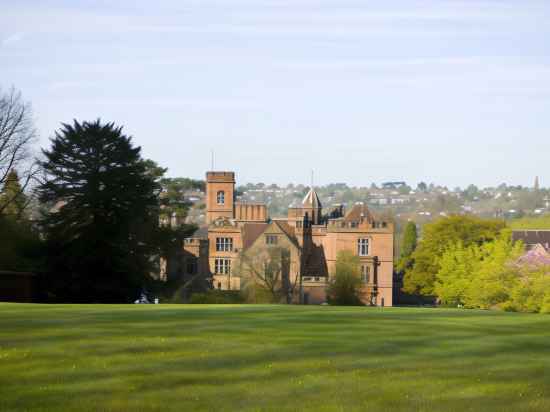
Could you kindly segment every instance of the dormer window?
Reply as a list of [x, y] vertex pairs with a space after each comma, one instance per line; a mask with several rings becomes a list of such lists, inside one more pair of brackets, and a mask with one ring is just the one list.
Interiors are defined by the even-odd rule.
[[224, 205], [225, 203], [225, 192], [223, 191], [218, 191], [217, 196], [217, 204], [220, 205]]

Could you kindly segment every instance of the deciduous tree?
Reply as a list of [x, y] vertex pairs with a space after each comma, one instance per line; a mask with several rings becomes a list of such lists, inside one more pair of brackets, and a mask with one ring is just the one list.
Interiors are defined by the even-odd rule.
[[495, 239], [505, 226], [505, 221], [490, 219], [483, 219], [468, 215], [463, 216], [457, 215], [443, 218], [424, 226], [422, 239], [411, 256], [415, 263], [404, 275], [404, 292], [422, 295], [433, 295], [435, 278], [440, 268], [440, 258], [449, 247], [461, 241], [465, 248], [472, 244], [481, 244]]
[[339, 252], [337, 256], [335, 272], [330, 281], [327, 291], [330, 303], [338, 305], [358, 305], [362, 304], [360, 298], [360, 292], [362, 284], [361, 275], [360, 261], [358, 256], [354, 255], [351, 251], [344, 250]]
[[0, 89], [0, 188], [4, 186], [8, 181], [14, 177], [13, 173], [17, 172], [21, 183], [17, 192], [10, 192], [9, 196], [3, 196], [0, 206], [0, 214], [14, 202], [20, 201], [21, 195], [29, 186], [38, 173], [39, 169], [34, 157], [33, 147], [36, 142], [37, 133], [34, 127], [30, 105], [22, 100], [21, 93], [12, 88], [9, 92], [3, 94]]

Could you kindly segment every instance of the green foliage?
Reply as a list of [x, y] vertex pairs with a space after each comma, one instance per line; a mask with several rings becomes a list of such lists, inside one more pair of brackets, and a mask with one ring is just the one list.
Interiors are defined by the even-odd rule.
[[11, 217], [0, 215], [0, 270], [27, 271], [35, 271], [40, 269], [43, 250], [43, 245], [37, 233], [29, 222], [25, 220], [17, 220]]
[[550, 313], [550, 267], [546, 266], [535, 267], [533, 266], [516, 266], [515, 274], [517, 280], [510, 291], [510, 298], [503, 304], [504, 309], [509, 311], [532, 312]]
[[465, 247], [475, 244], [479, 245], [485, 242], [494, 240], [506, 225], [503, 221], [494, 219], [483, 219], [468, 215], [462, 216], [457, 215], [439, 219], [435, 222], [425, 225], [423, 232], [423, 236], [416, 249], [411, 255], [414, 265], [405, 273], [403, 290], [408, 293], [424, 295], [433, 295], [436, 276], [440, 268], [440, 258], [449, 247], [459, 242]]
[[359, 294], [362, 284], [360, 272], [360, 259], [350, 251], [345, 250], [339, 252], [337, 256], [336, 263], [335, 274], [331, 277], [327, 292], [329, 303], [337, 305], [362, 305]]
[[8, 215], [17, 218], [21, 218], [27, 206], [27, 198], [19, 181], [18, 173], [13, 169], [7, 175], [5, 184], [0, 192], [0, 209], [4, 215]]
[[409, 221], [406, 225], [404, 230], [402, 243], [401, 244], [401, 251], [399, 260], [397, 264], [397, 270], [402, 272], [408, 269], [413, 266], [412, 254], [415, 250], [417, 246], [417, 228], [415, 222]]
[[191, 204], [185, 197], [185, 192], [190, 190], [205, 191], [205, 182], [201, 180], [196, 180], [185, 178], [162, 178], [160, 182], [162, 186], [161, 203], [161, 217], [170, 218], [174, 212], [178, 218], [186, 217]]
[[501, 305], [509, 299], [510, 292], [516, 285], [518, 278], [513, 262], [517, 260], [522, 253], [523, 247], [521, 243], [513, 243], [508, 232], [504, 233], [492, 242], [486, 242], [480, 245], [474, 244], [466, 247], [460, 242], [449, 247], [439, 260], [440, 269], [436, 276], [434, 291], [443, 304], [462, 305], [466, 307], [488, 309], [497, 305]]
[[50, 284], [58, 299], [74, 301], [124, 302], [135, 299], [154, 268], [154, 256], [159, 254], [159, 246], [156, 242], [158, 229], [158, 195], [160, 191], [158, 180], [163, 171], [141, 158], [139, 148], [132, 145], [131, 138], [122, 133], [122, 128], [111, 123], [103, 124], [98, 120], [93, 122], [66, 124], [54, 135], [51, 149], [43, 152], [45, 159], [42, 165], [47, 174], [47, 180], [40, 188], [41, 201], [56, 206], [56, 210], [45, 217], [44, 224], [48, 245]]
[[244, 303], [245, 300], [239, 292], [240, 291], [225, 291], [213, 289], [203, 293], [194, 293], [191, 297], [189, 303], [194, 304], [237, 304]]
[[550, 229], [550, 213], [542, 216], [536, 217], [526, 217], [518, 219], [512, 220], [509, 223], [510, 227], [515, 230], [525, 230], [546, 229]]

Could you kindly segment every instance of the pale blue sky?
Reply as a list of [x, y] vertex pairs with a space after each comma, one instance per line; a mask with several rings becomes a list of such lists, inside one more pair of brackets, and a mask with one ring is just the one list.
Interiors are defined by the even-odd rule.
[[474, 183], [481, 185], [530, 184], [538, 174], [543, 186], [550, 186], [550, 1], [496, 0], [489, 1], [245, 0], [100, 1], [0, 0], [0, 87], [16, 86], [32, 102], [43, 145], [61, 122], [100, 118], [121, 123], [146, 155], [169, 169], [169, 175], [199, 177], [210, 167], [210, 148], [216, 149], [216, 169], [236, 170], [240, 182], [309, 183], [310, 169], [315, 169], [317, 183], [344, 182], [354, 185], [402, 179], [414, 184], [422, 180], [452, 186]]

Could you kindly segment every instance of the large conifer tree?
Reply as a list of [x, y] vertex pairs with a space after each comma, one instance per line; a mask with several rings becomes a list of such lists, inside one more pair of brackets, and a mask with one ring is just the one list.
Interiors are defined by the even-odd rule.
[[148, 172], [147, 165], [140, 155], [140, 147], [134, 147], [130, 138], [122, 133], [122, 128], [110, 123], [102, 123], [98, 121], [66, 124], [56, 133], [50, 150], [44, 151], [45, 160], [42, 165], [48, 176], [47, 181], [40, 188], [41, 201], [52, 205], [52, 211], [44, 220], [49, 248], [51, 282], [57, 298], [66, 301], [86, 301], [121, 302], [135, 299], [150, 273], [152, 258], [155, 252], [153, 241], [158, 224], [158, 177]]

